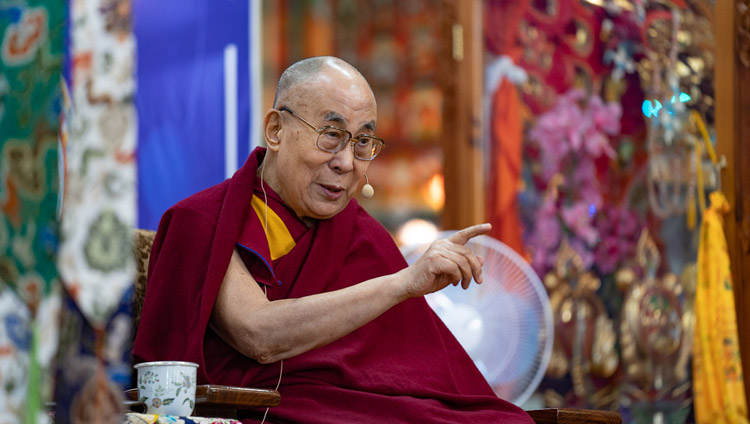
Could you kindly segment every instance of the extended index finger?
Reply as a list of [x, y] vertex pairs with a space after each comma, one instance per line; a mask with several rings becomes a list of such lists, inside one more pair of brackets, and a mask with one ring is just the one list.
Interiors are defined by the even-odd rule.
[[452, 242], [463, 245], [470, 239], [479, 235], [487, 234], [491, 230], [492, 226], [488, 222], [483, 224], [475, 225], [461, 230], [457, 232], [447, 239]]

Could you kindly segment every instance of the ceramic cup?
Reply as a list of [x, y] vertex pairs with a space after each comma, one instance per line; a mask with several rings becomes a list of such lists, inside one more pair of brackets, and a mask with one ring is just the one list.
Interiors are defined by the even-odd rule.
[[198, 364], [190, 362], [167, 361], [144, 362], [134, 366], [137, 370], [139, 401], [146, 405], [148, 414], [161, 415], [190, 416], [195, 406], [196, 381]]

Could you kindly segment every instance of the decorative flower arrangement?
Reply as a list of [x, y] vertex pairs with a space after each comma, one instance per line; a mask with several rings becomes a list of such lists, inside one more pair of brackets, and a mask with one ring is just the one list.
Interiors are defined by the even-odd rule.
[[596, 229], [599, 234], [599, 241], [594, 251], [594, 262], [601, 274], [608, 274], [617, 271], [625, 259], [635, 256], [639, 237], [644, 226], [637, 213], [631, 209], [625, 207], [608, 205], [598, 211], [596, 218]]
[[625, 207], [604, 205], [601, 186], [597, 174], [617, 156], [609, 138], [619, 134], [620, 128], [621, 106], [616, 103], [606, 103], [596, 95], [587, 96], [582, 90], [574, 89], [560, 96], [550, 110], [539, 117], [529, 133], [529, 138], [535, 145], [541, 167], [536, 174], [536, 186], [545, 193], [536, 214], [535, 225], [529, 237], [529, 244], [533, 249], [532, 264], [539, 274], [543, 275], [553, 266], [558, 248], [563, 239], [567, 239], [570, 245], [581, 257], [586, 268], [591, 268], [595, 263], [599, 272], [605, 274], [613, 272], [622, 261], [630, 257], [634, 251], [641, 225], [636, 214]]

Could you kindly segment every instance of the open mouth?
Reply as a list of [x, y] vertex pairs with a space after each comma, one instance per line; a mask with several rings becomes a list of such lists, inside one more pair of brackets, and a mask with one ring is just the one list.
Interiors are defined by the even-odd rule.
[[344, 188], [339, 186], [323, 184], [320, 184], [324, 189], [330, 192], [335, 193], [343, 192], [344, 190]]
[[340, 198], [344, 194], [345, 190], [343, 187], [335, 185], [319, 184], [319, 185], [323, 190], [324, 195], [330, 200], [336, 200]]

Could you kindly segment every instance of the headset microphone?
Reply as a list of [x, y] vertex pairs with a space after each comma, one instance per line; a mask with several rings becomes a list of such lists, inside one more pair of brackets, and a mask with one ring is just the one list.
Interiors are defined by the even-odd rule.
[[362, 188], [361, 193], [365, 198], [372, 198], [374, 194], [374, 188], [369, 184], [369, 180], [366, 174], [365, 173], [366, 183]]

